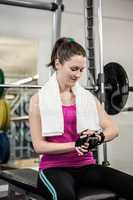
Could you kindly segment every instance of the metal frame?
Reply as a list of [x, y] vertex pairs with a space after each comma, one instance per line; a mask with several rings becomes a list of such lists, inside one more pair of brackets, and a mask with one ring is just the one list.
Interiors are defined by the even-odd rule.
[[45, 2], [41, 1], [37, 1], [25, 0], [0, 0], [0, 4], [8, 5], [13, 6], [23, 7], [36, 9], [40, 9], [45, 10], [54, 11], [58, 9], [58, 5], [57, 4], [52, 2], [50, 3]]
[[[61, 15], [63, 10], [64, 12], [64, 9], [63, 0], [53, 0], [55, 1], [50, 3], [36, 0], [37, 1], [25, 0], [0, 0], [0, 4], [2, 4], [10, 6], [14, 6], [30, 8], [35, 9], [39, 9], [43, 10], [54, 11], [53, 14], [53, 26], [52, 30], [53, 28], [52, 41], [52, 47], [56, 41], [60, 36], [61, 30]], [[53, 73], [53, 70], [51, 70], [51, 73]]]
[[[42, 195], [32, 193], [31, 191], [26, 190], [22, 188], [20, 187], [22, 186], [19, 187], [14, 184], [9, 183], [8, 194], [8, 199], [11, 200], [15, 200], [19, 199], [19, 196], [20, 195], [22, 196], [20, 197], [24, 200], [30, 200], [34, 199], [41, 200], [45, 200], [44, 197], [40, 196]], [[16, 193], [20, 194], [18, 195]]]
[[[100, 100], [102, 105], [104, 106], [105, 102], [105, 92], [104, 77], [104, 71], [103, 56], [103, 34], [102, 29], [103, 31], [102, 23], [103, 25], [102, 18], [102, 2], [103, 1], [99, 0], [98, 11], [98, 23], [99, 39], [99, 55], [100, 71]], [[103, 145], [103, 160], [102, 164], [106, 166], [110, 165], [108, 160], [107, 157], [107, 146], [106, 141]]]
[[2, 4], [12, 6], [24, 7], [29, 8], [45, 10], [51, 11], [55, 11], [53, 15], [53, 34], [52, 45], [54, 44], [56, 40], [60, 37], [61, 27], [61, 14], [64, 9], [64, 6], [62, 0], [54, 0], [54, 2], [49, 3], [41, 1], [37, 1], [37, 0], [36, 1], [26, 0], [0, 0], [0, 4]]
[[8, 84], [0, 84], [0, 88], [17, 88], [30, 89], [41, 89], [42, 86], [36, 85], [22, 85]]
[[64, 6], [62, 0], [55, 0], [54, 4], [55, 3], [57, 6], [58, 4], [58, 9], [56, 9], [56, 10], [53, 14], [53, 33], [54, 33], [56, 34], [53, 34], [52, 45], [53, 46], [58, 38], [60, 37], [61, 29], [61, 16], [63, 9], [64, 11]]

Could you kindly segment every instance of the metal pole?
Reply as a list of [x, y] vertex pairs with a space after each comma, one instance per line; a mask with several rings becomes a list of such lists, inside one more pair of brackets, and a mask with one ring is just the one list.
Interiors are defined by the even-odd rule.
[[18, 88], [31, 89], [41, 89], [42, 86], [40, 85], [41, 86], [37, 85], [20, 85], [6, 84], [0, 84], [0, 88]]
[[[102, 24], [102, 5], [101, 0], [99, 0], [98, 13], [98, 24], [99, 28], [98, 26], [99, 34], [99, 54], [100, 70], [100, 92], [101, 90], [100, 98], [102, 106], [104, 106], [105, 101], [105, 97], [104, 82], [104, 71], [103, 56], [103, 39]], [[108, 160], [107, 159], [107, 146], [106, 141], [103, 145], [103, 165], [108, 166], [109, 164]]]
[[[61, 33], [61, 18], [62, 12], [64, 9], [64, 5], [62, 4], [62, 0], [56, 0], [53, 2], [58, 5], [58, 9], [53, 13], [53, 27], [52, 42], [52, 47], [53, 47], [57, 39], [60, 37]], [[50, 74], [52, 75], [54, 71], [52, 68]]]
[[54, 1], [55, 3], [58, 7], [58, 9], [56, 9], [56, 10], [53, 14], [53, 33], [52, 38], [53, 36], [52, 41], [52, 46], [55, 44], [56, 40], [60, 37], [61, 33], [61, 18], [62, 12], [64, 8], [63, 3], [62, 5], [62, 0], [56, 0]]
[[101, 0], [99, 0], [98, 15], [98, 24], [99, 28], [98, 26], [99, 30], [99, 54], [100, 70], [100, 81], [101, 79], [100, 83], [101, 85], [100, 84], [101, 92], [101, 102], [103, 105], [105, 101], [104, 86], [104, 75], [103, 60], [103, 40], [102, 25], [102, 13]]
[[13, 6], [23, 7], [36, 9], [40, 9], [45, 10], [54, 11], [58, 8], [57, 4], [52, 2], [50, 3], [45, 2], [41, 1], [37, 1], [25, 0], [0, 0], [0, 4], [3, 4]]

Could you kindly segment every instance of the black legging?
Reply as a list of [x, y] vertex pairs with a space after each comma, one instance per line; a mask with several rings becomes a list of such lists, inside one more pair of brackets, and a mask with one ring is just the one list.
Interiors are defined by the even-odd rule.
[[89, 165], [91, 166], [86, 166], [78, 168], [51, 168], [41, 171], [40, 170], [38, 181], [38, 186], [43, 194], [44, 192], [44, 197], [48, 200], [76, 200], [77, 198], [76, 194], [77, 194], [78, 189], [85, 186], [92, 187], [92, 186], [96, 187], [100, 187], [114, 192], [122, 197], [126, 198], [127, 199], [133, 199], [133, 176], [127, 174], [109, 167], [105, 167], [101, 165]]

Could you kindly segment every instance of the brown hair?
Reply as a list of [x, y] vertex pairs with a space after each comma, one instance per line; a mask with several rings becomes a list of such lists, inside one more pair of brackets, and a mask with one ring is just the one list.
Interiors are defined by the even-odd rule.
[[72, 56], [77, 55], [83, 55], [81, 56], [86, 57], [86, 53], [84, 48], [72, 38], [69, 38], [63, 37], [59, 39], [58, 39], [55, 44], [53, 48], [51, 56], [51, 60], [49, 64], [48, 65], [48, 66], [52, 66], [55, 71], [56, 69], [55, 64], [55, 60], [58, 59], [61, 64], [64, 64], [64, 62], [69, 60]]

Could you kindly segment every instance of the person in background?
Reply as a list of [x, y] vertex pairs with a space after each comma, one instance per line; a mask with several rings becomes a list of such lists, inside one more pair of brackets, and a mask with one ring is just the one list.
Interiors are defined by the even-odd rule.
[[109, 115], [105, 111], [103, 107], [95, 96], [88, 91], [81, 87], [78, 81], [86, 67], [86, 53], [84, 49], [81, 45], [71, 38], [62, 37], [57, 40], [53, 48], [49, 65], [52, 66], [55, 71], [48, 81], [44, 85], [38, 93], [33, 96], [30, 101], [29, 114], [30, 127], [33, 146], [36, 152], [42, 155], [40, 161], [39, 166], [38, 187], [47, 200], [74, 200], [78, 199], [77, 194], [81, 187], [97, 187], [110, 190], [127, 199], [133, 199], [133, 178], [132, 176], [118, 170], [98, 164], [96, 162], [93, 155], [92, 149], [105, 142], [111, 141], [118, 136], [118, 128]]

